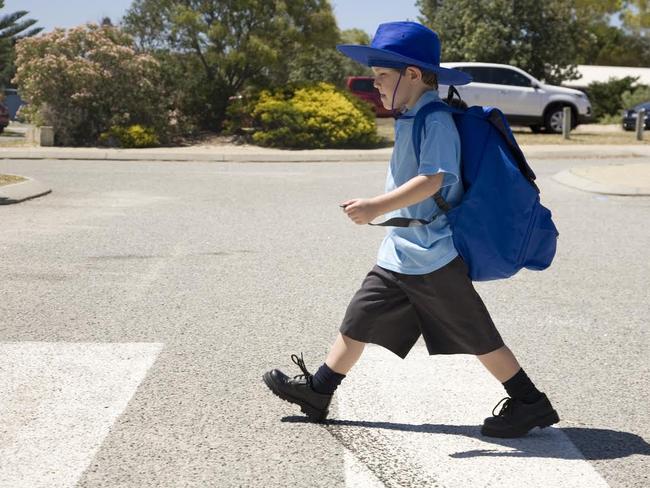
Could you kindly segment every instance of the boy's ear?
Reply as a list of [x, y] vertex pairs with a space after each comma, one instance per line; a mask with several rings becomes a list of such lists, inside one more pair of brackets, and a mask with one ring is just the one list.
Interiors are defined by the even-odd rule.
[[420, 79], [422, 79], [422, 74], [421, 70], [417, 67], [413, 66], [409, 66], [407, 67], [407, 71], [409, 74], [409, 78], [413, 80]]

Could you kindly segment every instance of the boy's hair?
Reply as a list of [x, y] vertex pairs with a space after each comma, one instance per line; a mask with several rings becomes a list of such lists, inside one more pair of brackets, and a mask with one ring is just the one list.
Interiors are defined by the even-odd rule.
[[[438, 89], [438, 78], [436, 73], [423, 69], [418, 66], [412, 66], [417, 68], [421, 71], [422, 75], [422, 79], [423, 83], [432, 88], [436, 90]], [[403, 73], [405, 72], [407, 67], [403, 67], [401, 71]], [[396, 71], [400, 71], [398, 68]]]
[[431, 87], [432, 88], [437, 90], [438, 88], [438, 81], [437, 74], [433, 72], [424, 70], [421, 70], [422, 74], [422, 80], [426, 85]]

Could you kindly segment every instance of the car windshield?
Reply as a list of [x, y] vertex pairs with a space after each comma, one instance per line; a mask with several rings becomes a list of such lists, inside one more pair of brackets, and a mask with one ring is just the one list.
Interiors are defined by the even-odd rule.
[[644, 102], [640, 104], [639, 104], [633, 108], [634, 111], [638, 111], [645, 108], [646, 112], [650, 112], [650, 101], [647, 102]]

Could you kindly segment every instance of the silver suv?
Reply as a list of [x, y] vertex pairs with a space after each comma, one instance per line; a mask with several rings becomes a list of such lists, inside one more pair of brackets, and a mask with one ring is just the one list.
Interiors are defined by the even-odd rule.
[[[539, 132], [544, 126], [548, 132], [562, 133], [563, 109], [566, 105], [572, 109], [572, 127], [590, 121], [592, 117], [591, 105], [586, 94], [578, 90], [544, 84], [526, 72], [513, 66], [490, 63], [462, 62], [453, 62], [440, 64], [444, 67], [457, 69], [470, 74], [474, 80], [470, 84], [456, 87], [464, 101], [470, 106], [475, 105], [498, 107], [506, 116], [511, 125], [528, 125], [533, 132]], [[448, 86], [441, 85], [439, 89], [442, 97], [446, 96]]]

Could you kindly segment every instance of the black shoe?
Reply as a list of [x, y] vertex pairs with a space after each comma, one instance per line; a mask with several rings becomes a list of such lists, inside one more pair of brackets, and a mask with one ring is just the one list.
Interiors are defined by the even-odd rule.
[[[560, 421], [557, 413], [553, 408], [546, 395], [542, 393], [542, 396], [534, 403], [525, 403], [520, 400], [507, 397], [503, 399], [494, 407], [492, 417], [486, 418], [481, 429], [481, 434], [492, 437], [509, 438], [522, 437], [535, 427], [545, 428]], [[495, 415], [495, 409], [506, 399], [499, 413]]]
[[328, 410], [333, 394], [322, 394], [315, 391], [312, 386], [312, 379], [313, 375], [306, 369], [301, 353], [301, 358], [294, 354], [291, 357], [294, 363], [298, 365], [304, 373], [296, 376], [292, 379], [277, 369], [266, 372], [263, 376], [264, 381], [274, 394], [286, 401], [299, 405], [302, 412], [306, 414], [310, 419], [317, 421], [322, 421], [328, 416]]

